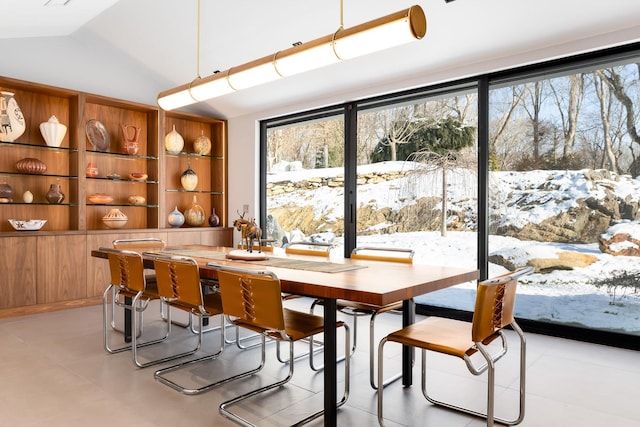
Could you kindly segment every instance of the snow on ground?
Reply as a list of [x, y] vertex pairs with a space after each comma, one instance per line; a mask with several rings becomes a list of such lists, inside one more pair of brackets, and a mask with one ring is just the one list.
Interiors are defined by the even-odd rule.
[[[532, 242], [501, 236], [490, 236], [489, 243], [490, 252], [511, 250], [515, 253], [528, 253], [531, 258], [550, 258], [560, 251], [570, 250], [595, 255], [599, 260], [588, 267], [565, 271], [558, 270], [545, 274], [531, 274], [520, 281], [515, 314], [519, 317], [636, 334], [640, 334], [640, 296], [636, 290], [640, 283], [628, 288], [606, 286], [606, 278], [626, 272], [640, 273], [640, 260], [636, 257], [614, 256], [601, 253], [597, 244], [584, 245]], [[539, 222], [571, 207], [576, 199], [603, 195], [603, 187], [612, 189], [618, 197], [636, 200], [640, 197], [640, 180], [622, 176], [595, 186], [585, 179], [581, 171], [534, 171], [530, 172], [504, 172], [492, 173], [490, 182], [492, 195], [498, 195], [506, 221], [521, 227], [528, 222]], [[438, 232], [414, 232], [357, 237], [359, 244], [409, 247], [415, 250], [415, 263], [476, 267], [476, 234], [472, 232], [448, 232], [445, 238]], [[413, 177], [372, 185], [358, 186], [358, 203], [372, 204], [379, 208], [388, 206], [396, 210], [413, 201], [409, 193], [440, 196], [439, 173], [435, 173], [418, 183]], [[297, 191], [269, 199], [269, 207], [304, 204], [316, 205], [319, 212], [342, 212], [344, 190], [324, 188], [304, 195]], [[473, 310], [475, 284], [469, 283], [420, 297], [418, 302], [468, 310]], [[466, 209], [475, 205], [475, 184], [469, 181], [471, 177], [453, 173], [448, 177], [450, 208]], [[342, 172], [341, 168], [334, 169], [290, 170], [267, 175], [269, 182], [294, 181], [316, 177], [338, 177]], [[357, 168], [359, 172], [405, 170], [413, 166], [404, 162], [385, 162]], [[623, 231], [640, 240], [640, 223], [626, 221], [613, 226], [607, 233]], [[536, 208], [525, 211], [517, 210], [509, 198], [538, 197]], [[506, 271], [502, 266], [490, 265], [489, 276], [495, 276]], [[545, 191], [536, 191], [541, 182], [546, 184]]]

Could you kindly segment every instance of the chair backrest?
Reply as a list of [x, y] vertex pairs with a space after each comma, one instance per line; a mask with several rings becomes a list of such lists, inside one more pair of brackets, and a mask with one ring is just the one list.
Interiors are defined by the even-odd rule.
[[169, 301], [183, 303], [192, 307], [203, 307], [203, 296], [198, 264], [192, 258], [179, 256], [171, 256], [157, 255], [146, 254], [152, 257], [156, 274], [158, 293], [161, 297]]
[[259, 328], [271, 330], [284, 338], [285, 325], [280, 282], [276, 275], [269, 271], [263, 270], [248, 270], [220, 265], [217, 273], [222, 301], [223, 311], [226, 315], [236, 318], [249, 325], [253, 325]]
[[519, 278], [534, 271], [532, 267], [525, 267], [512, 272], [490, 279], [483, 281], [478, 284], [473, 318], [472, 333], [472, 339], [475, 343], [484, 341], [506, 326], [512, 324], [515, 320], [513, 314], [516, 294], [517, 282]]
[[364, 247], [357, 247], [353, 249], [350, 256], [352, 259], [356, 259], [380, 261], [412, 264], [413, 262], [414, 250], [403, 248], [396, 248], [374, 247], [362, 246]]
[[111, 284], [118, 287], [122, 287], [134, 292], [141, 292], [145, 290], [146, 284], [144, 274], [144, 269], [142, 256], [137, 252], [125, 250], [108, 248], [100, 248], [101, 251], [107, 252], [109, 264], [111, 280]]
[[307, 242], [305, 241], [295, 241], [288, 244], [285, 249], [285, 253], [292, 254], [314, 256], [329, 258], [330, 256], [330, 251], [333, 246], [329, 243]]
[[117, 239], [112, 242], [114, 248], [119, 249], [140, 250], [142, 249], [147, 250], [162, 249], [165, 247], [165, 243], [162, 239], [156, 238], [134, 238], [132, 239]]

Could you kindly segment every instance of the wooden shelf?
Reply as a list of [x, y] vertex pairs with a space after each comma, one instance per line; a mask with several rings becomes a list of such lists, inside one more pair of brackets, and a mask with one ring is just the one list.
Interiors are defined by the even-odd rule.
[[[26, 131], [14, 142], [0, 142], [0, 182], [7, 182], [13, 189], [12, 202], [0, 204], [0, 249], [5, 253], [15, 254], [0, 262], [7, 284], [0, 288], [0, 308], [49, 305], [62, 301], [76, 301], [101, 295], [106, 283], [106, 265], [96, 265], [90, 256], [90, 249], [102, 246], [110, 246], [113, 239], [120, 238], [154, 236], [162, 238], [169, 244], [197, 243], [231, 245], [233, 236], [227, 217], [227, 124], [225, 120], [173, 112], [165, 112], [153, 106], [8, 78], [0, 77], [0, 90], [12, 92], [26, 122]], [[220, 219], [220, 227], [212, 228], [206, 223], [201, 227], [169, 228], [167, 216], [176, 206], [183, 212], [195, 195], [208, 216], [214, 208]], [[53, 116], [68, 128], [60, 147], [48, 147], [41, 135], [39, 125]], [[103, 151], [97, 150], [87, 137], [87, 122], [98, 119], [109, 135], [110, 145]], [[17, 161], [28, 157], [40, 159], [48, 167], [44, 174], [24, 174], [15, 169]], [[185, 140], [184, 152], [172, 154], [165, 151], [165, 135], [175, 126]], [[112, 209], [120, 209], [129, 219], [123, 229], [109, 230], [100, 219]], [[41, 231], [14, 231], [7, 219], [48, 219]], [[122, 125], [139, 128], [137, 153], [132, 155], [124, 151]], [[198, 187], [193, 191], [185, 191], [180, 184], [180, 176], [187, 166], [188, 161], [199, 176]], [[193, 141], [202, 133], [212, 141], [212, 152], [206, 156], [193, 153]], [[45, 196], [51, 184], [59, 184], [66, 197], [61, 204], [48, 204]], [[106, 204], [92, 204], [87, 197], [95, 193], [105, 193], [113, 197], [113, 201]], [[99, 176], [88, 177], [86, 171], [88, 163], [96, 163]], [[135, 206], [126, 200], [133, 195], [145, 197], [146, 203]], [[23, 193], [28, 190], [33, 194], [33, 203], [22, 203]], [[129, 179], [129, 173], [148, 174], [145, 180]], [[119, 174], [120, 179], [107, 178], [107, 174]]]

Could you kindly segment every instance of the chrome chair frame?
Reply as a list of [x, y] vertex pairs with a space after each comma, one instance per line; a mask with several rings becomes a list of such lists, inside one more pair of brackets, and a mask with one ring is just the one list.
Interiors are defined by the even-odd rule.
[[[187, 311], [190, 310], [177, 303], [178, 296], [177, 294], [179, 287], [176, 281], [176, 275], [169, 277], [164, 277], [162, 274], [158, 276], [158, 267], [156, 264], [156, 279], [158, 286], [158, 293], [164, 304], [168, 307], [166, 321], [170, 333], [172, 323], [171, 318], [171, 306]], [[166, 362], [194, 354], [201, 348], [203, 335], [202, 330], [202, 324], [200, 330], [195, 348], [175, 354], [173, 354], [145, 362], [140, 361], [135, 343], [136, 341], [136, 334], [132, 334], [133, 352], [133, 356], [134, 362], [138, 367], [143, 368]], [[174, 257], [168, 256], [167, 258], [177, 261], [188, 262], [196, 267], [196, 273], [199, 280], [199, 273], [197, 273], [197, 263], [192, 259], [184, 257]], [[146, 256], [156, 256], [160, 257], [163, 255], [149, 253], [145, 253]], [[133, 331], [136, 327], [136, 320], [133, 316]]]
[[[167, 339], [170, 332], [170, 326], [165, 331], [164, 336], [138, 344], [138, 340], [142, 333], [142, 326], [138, 326], [136, 320], [143, 321], [142, 313], [147, 309], [152, 299], [161, 299], [156, 292], [148, 292], [141, 254], [133, 251], [109, 248], [99, 248], [107, 253], [109, 258], [110, 282], [102, 295], [103, 315], [103, 347], [108, 353], [113, 354], [133, 349], [133, 353], [137, 355], [137, 348], [159, 343]], [[133, 324], [132, 342], [117, 348], [112, 348], [109, 344], [109, 337], [108, 330], [110, 325], [112, 329], [120, 332], [124, 331], [114, 328], [114, 323], [115, 305], [136, 314], [132, 316]], [[121, 296], [125, 299], [131, 298], [130, 302], [121, 300]], [[108, 317], [111, 311], [111, 318]]]
[[[244, 327], [260, 333], [262, 336], [263, 350], [265, 338], [289, 342], [289, 369], [286, 377], [274, 383], [264, 386], [221, 403], [219, 409], [221, 414], [227, 418], [243, 426], [255, 426], [250, 421], [231, 411], [229, 407], [264, 392], [284, 385], [293, 377], [294, 367], [294, 342], [303, 339], [309, 334], [322, 332], [322, 317], [290, 309], [283, 307], [279, 280], [275, 274], [266, 270], [254, 270], [218, 265], [218, 276], [220, 281], [223, 304], [223, 308], [228, 317], [240, 327]], [[345, 388], [344, 393], [340, 401], [336, 403], [337, 407], [342, 406], [348, 398], [350, 383], [350, 361], [347, 356], [345, 363]], [[308, 329], [294, 328], [298, 337], [287, 334], [288, 320], [295, 319], [305, 322], [297, 325]], [[350, 336], [348, 324], [342, 322], [337, 322], [336, 327], [345, 327], [345, 354], [348, 354], [350, 347]], [[305, 424], [321, 416], [325, 410], [320, 410], [299, 421], [295, 425]], [[271, 293], [276, 294], [268, 298], [267, 305], [261, 307], [259, 302], [264, 302], [263, 298]], [[261, 289], [260, 295], [253, 295], [258, 293], [257, 289]], [[257, 282], [255, 287], [253, 281]]]
[[[450, 348], [446, 343], [421, 341], [419, 328], [413, 332], [413, 325], [390, 334], [381, 340], [378, 347], [378, 381], [383, 382], [383, 354], [384, 346], [388, 341], [421, 348], [422, 358], [422, 393], [430, 403], [485, 419], [488, 427], [493, 427], [494, 422], [507, 425], [517, 425], [523, 421], [525, 414], [526, 350], [526, 340], [523, 332], [513, 317], [513, 307], [517, 282], [519, 278], [534, 271], [532, 267], [526, 267], [504, 275], [479, 283], [472, 323], [448, 319], [440, 319], [450, 326], [451, 330], [458, 332], [455, 336], [463, 342]], [[427, 350], [462, 358], [470, 372], [476, 376], [487, 373], [487, 390], [486, 403], [487, 409], [484, 413], [433, 398], [427, 393], [426, 378], [426, 356]], [[519, 408], [518, 415], [514, 420], [495, 417], [495, 363], [507, 353], [507, 342], [503, 329], [509, 326], [515, 331], [520, 343], [519, 368]], [[380, 426], [385, 426], [383, 411], [383, 390], [378, 390], [378, 420]], [[432, 317], [419, 322], [427, 328], [434, 327], [433, 320], [439, 320]], [[471, 356], [478, 351], [482, 357], [482, 363], [477, 367]], [[489, 344], [500, 337], [500, 346], [498, 351], [489, 348]], [[464, 331], [469, 331], [468, 339], [472, 344], [467, 348], [462, 345], [466, 342]], [[483, 291], [495, 287], [494, 295], [491, 290]], [[492, 305], [487, 309], [489, 301]]]
[[[352, 354], [356, 351], [358, 317], [370, 316], [369, 325], [369, 377], [370, 385], [374, 390], [378, 390], [376, 367], [375, 322], [378, 315], [388, 312], [400, 315], [402, 314], [402, 303], [400, 302], [382, 306], [337, 300], [337, 310], [342, 313], [352, 317], [353, 327], [353, 337]], [[354, 248], [351, 253], [351, 258], [355, 259], [411, 264], [415, 253], [412, 249], [364, 246]], [[388, 378], [383, 383], [383, 387], [402, 378], [402, 371]], [[310, 311], [313, 313], [316, 306], [323, 303], [322, 299], [317, 299], [312, 303]], [[387, 255], [390, 253], [398, 253], [398, 256], [392, 255]], [[311, 362], [313, 366], [313, 357], [311, 357]]]

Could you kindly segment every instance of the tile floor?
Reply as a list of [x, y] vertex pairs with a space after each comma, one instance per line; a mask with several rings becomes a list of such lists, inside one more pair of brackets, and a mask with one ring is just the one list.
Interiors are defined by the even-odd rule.
[[[182, 395], [153, 379], [154, 368], [138, 369], [133, 366], [130, 351], [110, 356], [102, 348], [101, 307], [96, 306], [0, 320], [0, 426], [46, 426], [50, 427], [134, 425], [138, 427], [163, 426], [232, 426], [232, 422], [219, 415], [218, 406], [221, 402], [276, 376], [286, 374], [287, 368], [276, 361], [273, 343], [268, 346], [267, 365], [259, 375], [222, 386], [199, 396]], [[523, 426], [534, 427], [609, 427], [640, 426], [639, 386], [640, 382], [640, 356], [637, 352], [536, 335], [528, 334], [527, 409]], [[296, 363], [296, 372], [290, 384], [242, 405], [242, 413], [262, 426], [279, 426], [289, 424], [322, 406], [322, 374], [311, 371], [305, 359]], [[485, 425], [482, 421], [426, 404], [419, 390], [419, 355], [414, 372], [416, 386], [404, 389], [398, 381], [385, 389], [385, 415], [389, 426], [473, 427]], [[338, 412], [338, 426], [376, 426], [376, 393], [368, 386], [367, 322], [361, 320], [358, 347], [352, 363], [352, 385], [349, 400]], [[481, 408], [484, 398], [477, 395], [483, 388], [482, 378], [470, 377], [462, 362], [433, 355], [428, 373], [434, 391]], [[239, 350], [230, 345], [221, 358], [182, 372], [178, 378], [193, 384], [227, 375], [240, 366], [248, 367], [258, 362], [259, 350]], [[497, 412], [510, 415], [517, 402], [517, 351], [513, 351], [497, 367], [507, 369], [498, 373]], [[162, 355], [167, 349], [175, 350], [187, 342], [194, 342], [194, 336], [175, 326], [171, 342], [146, 348], [141, 354], [145, 357]], [[146, 317], [145, 335], [160, 331], [162, 323], [154, 306]], [[380, 317], [378, 327], [381, 333], [395, 329], [401, 320], [398, 316], [388, 314]], [[399, 369], [399, 347], [388, 344], [386, 368]], [[213, 350], [217, 332], [205, 335], [206, 345], [202, 351]], [[324, 421], [320, 418], [309, 425], [322, 426]], [[339, 364], [338, 373], [342, 378], [343, 364]], [[296, 300], [295, 304], [306, 304], [304, 300]], [[517, 350], [515, 339], [511, 350]]]

